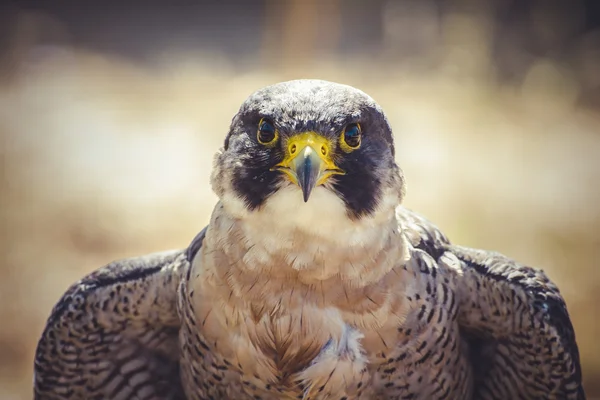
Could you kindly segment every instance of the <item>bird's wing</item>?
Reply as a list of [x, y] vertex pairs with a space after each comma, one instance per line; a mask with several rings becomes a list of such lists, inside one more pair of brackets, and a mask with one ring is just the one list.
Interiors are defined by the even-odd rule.
[[180, 279], [189, 269], [189, 261], [201, 246], [204, 235], [203, 230], [185, 251], [173, 251], [117, 261], [95, 271], [70, 287], [53, 309], [37, 346], [34, 369], [34, 399], [185, 399], [179, 376], [179, 353], [178, 336], [180, 324], [177, 308], [177, 290]]
[[456, 272], [459, 303], [458, 322], [469, 343], [475, 374], [475, 398], [494, 399], [516, 398], [585, 399], [582, 382], [579, 354], [574, 331], [565, 303], [556, 285], [540, 270], [524, 266], [498, 253], [452, 245], [435, 225], [413, 212], [401, 207], [397, 212], [401, 224], [412, 244], [431, 255], [440, 268], [451, 268]]

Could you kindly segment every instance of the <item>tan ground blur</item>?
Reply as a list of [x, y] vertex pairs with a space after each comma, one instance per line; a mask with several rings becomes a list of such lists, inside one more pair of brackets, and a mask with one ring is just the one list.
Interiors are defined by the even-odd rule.
[[0, 87], [1, 192], [0, 333], [0, 399], [31, 399], [32, 361], [36, 342], [52, 306], [74, 280], [111, 260], [164, 249], [184, 247], [205, 224], [216, 200], [208, 185], [212, 156], [224, 138], [231, 118], [245, 97], [260, 86], [295, 77], [317, 77], [354, 85], [366, 91], [383, 105], [395, 129], [399, 163], [404, 169], [409, 186], [406, 204], [438, 223], [456, 243], [502, 251], [524, 263], [545, 269], [563, 291], [577, 332], [588, 395], [600, 396], [600, 327], [599, 323], [600, 277], [597, 269], [600, 257], [600, 114], [574, 107], [579, 88], [557, 66], [541, 61], [532, 66], [522, 87], [509, 89], [494, 84], [477, 70], [486, 59], [471, 61], [469, 78], [455, 74], [451, 52], [446, 68], [426, 75], [395, 69], [393, 63], [374, 66], [364, 60], [303, 65], [303, 71], [264, 69], [239, 72], [224, 60], [205, 63], [201, 57], [170, 58], [167, 68], [142, 67], [108, 55], [64, 49], [34, 62], [20, 61], [18, 72], [6, 75]]

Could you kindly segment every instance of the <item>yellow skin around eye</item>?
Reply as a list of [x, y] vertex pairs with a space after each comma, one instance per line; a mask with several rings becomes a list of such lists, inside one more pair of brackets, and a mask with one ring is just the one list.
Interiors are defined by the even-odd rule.
[[[345, 140], [345, 136], [346, 128], [341, 132], [340, 139], [340, 147], [344, 152], [349, 153], [360, 148], [361, 144], [360, 137], [359, 135], [359, 143], [358, 146], [354, 147], [348, 145]], [[362, 132], [360, 125], [361, 124], [357, 124], [357, 126], [359, 130], [359, 134]]]
[[265, 146], [270, 148], [274, 146], [277, 142], [279, 138], [279, 132], [276, 128], [275, 131], [274, 138], [270, 141], [269, 142], [265, 142], [261, 141], [260, 136], [260, 129], [265, 119], [261, 119], [258, 125], [257, 135], [257, 139], [259, 143]]

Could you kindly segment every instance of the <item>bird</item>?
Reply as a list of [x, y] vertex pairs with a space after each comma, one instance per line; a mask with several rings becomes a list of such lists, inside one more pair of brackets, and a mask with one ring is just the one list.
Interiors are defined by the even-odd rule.
[[555, 283], [540, 269], [524, 265], [500, 253], [454, 244], [431, 220], [404, 206], [405, 177], [397, 162], [392, 128], [381, 106], [368, 94], [352, 86], [315, 79], [301, 79], [271, 84], [250, 94], [232, 120], [222, 147], [216, 152], [210, 177], [211, 187], [218, 198], [209, 221], [187, 247], [111, 262], [71, 285], [52, 309], [35, 351], [33, 392], [35, 399], [337, 399], [585, 399], [577, 341], [564, 298]]

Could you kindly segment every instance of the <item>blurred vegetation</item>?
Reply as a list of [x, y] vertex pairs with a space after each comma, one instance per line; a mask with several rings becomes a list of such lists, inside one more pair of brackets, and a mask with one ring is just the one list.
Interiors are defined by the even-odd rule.
[[206, 223], [216, 199], [208, 184], [213, 155], [222, 142], [233, 114], [247, 95], [259, 87], [285, 79], [315, 77], [355, 85], [381, 102], [395, 128], [398, 161], [405, 171], [409, 187], [406, 204], [434, 220], [457, 243], [501, 251], [522, 262], [542, 268], [557, 282], [567, 300], [579, 343], [587, 392], [591, 397], [600, 396], [599, 302], [600, 212], [600, 34], [598, 7], [594, 1], [540, 1], [320, 0], [163, 3], [156, 2], [19, 2], [0, 10], [0, 222], [0, 381], [0, 399], [31, 399], [32, 361], [37, 340], [53, 304], [74, 280], [113, 259], [185, 246]]

